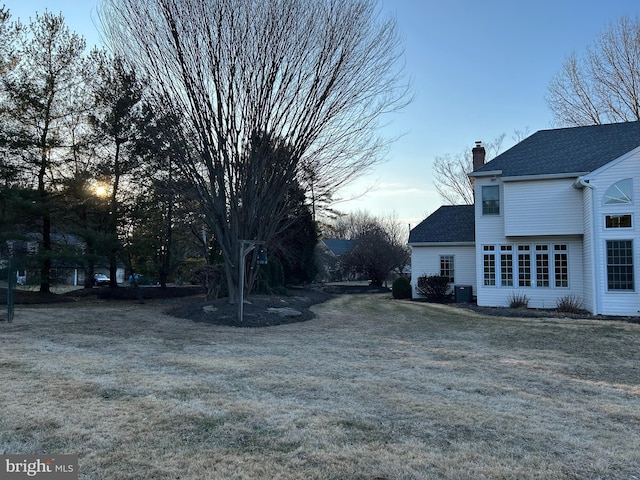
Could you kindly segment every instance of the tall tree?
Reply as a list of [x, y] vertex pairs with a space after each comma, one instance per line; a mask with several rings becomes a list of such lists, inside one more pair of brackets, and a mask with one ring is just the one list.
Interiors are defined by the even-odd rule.
[[119, 229], [125, 216], [123, 209], [125, 202], [122, 197], [127, 193], [134, 196], [138, 193], [126, 188], [125, 180], [129, 179], [138, 166], [135, 155], [136, 141], [139, 137], [139, 127], [142, 114], [142, 102], [143, 88], [134, 71], [126, 67], [121, 58], [108, 56], [105, 52], [93, 50], [91, 57], [97, 66], [94, 78], [86, 80], [92, 85], [94, 111], [90, 116], [90, 122], [94, 130], [97, 154], [100, 159], [97, 171], [98, 178], [108, 186], [109, 209], [111, 244], [109, 255], [110, 285], [114, 289], [117, 285], [116, 277], [118, 252], [120, 246]]
[[407, 88], [399, 76], [398, 62], [401, 53], [394, 19], [380, 19], [375, 0], [322, 0], [103, 0], [99, 14], [109, 45], [132, 64], [148, 81], [152, 93], [171, 102], [172, 109], [181, 115], [185, 137], [194, 140], [195, 154], [179, 166], [192, 184], [204, 208], [206, 220], [223, 252], [231, 302], [236, 300], [240, 267], [238, 262], [241, 239], [269, 241], [287, 213], [286, 193], [296, 179], [308, 193], [313, 184], [315, 197], [322, 198], [352, 180], [381, 159], [379, 154], [385, 142], [376, 136], [377, 121], [383, 115], [406, 104]]
[[549, 84], [546, 101], [554, 116], [554, 123], [560, 126], [576, 126], [640, 120], [640, 20], [623, 16], [616, 23], [612, 23], [596, 40], [583, 57], [573, 53], [566, 59], [560, 71]]
[[[187, 252], [191, 250], [196, 237], [190, 232], [194, 217], [201, 215], [199, 205], [176, 166], [182, 160], [190, 154], [190, 148], [179, 127], [180, 118], [162, 105], [143, 102], [142, 113], [139, 122], [139, 137], [136, 142], [136, 157], [140, 165], [141, 177], [146, 178], [145, 182], [136, 182], [143, 192], [136, 204], [138, 217], [133, 236], [129, 241], [136, 252], [135, 258], [138, 264], [145, 263], [146, 271], [159, 281], [161, 287], [166, 287], [169, 277], [184, 258]], [[198, 226], [201, 232], [202, 222]]]
[[269, 247], [269, 257], [275, 256], [280, 261], [283, 270], [284, 284], [293, 285], [309, 283], [313, 281], [317, 273], [314, 255], [315, 248], [318, 242], [319, 234], [317, 225], [313, 218], [311, 206], [303, 190], [296, 184], [291, 187], [286, 197], [289, 204], [289, 215], [283, 222], [282, 229], [276, 234]]
[[81, 84], [85, 42], [82, 37], [69, 31], [62, 16], [47, 12], [34, 18], [26, 28], [16, 23], [17, 37], [10, 67], [2, 76], [3, 83], [5, 127], [2, 132], [3, 142], [10, 152], [14, 164], [29, 187], [37, 188], [43, 252], [40, 273], [40, 292], [50, 292], [50, 276], [52, 252], [52, 197], [65, 173], [71, 147], [67, 133], [70, 119], [76, 115], [81, 105], [77, 101]]

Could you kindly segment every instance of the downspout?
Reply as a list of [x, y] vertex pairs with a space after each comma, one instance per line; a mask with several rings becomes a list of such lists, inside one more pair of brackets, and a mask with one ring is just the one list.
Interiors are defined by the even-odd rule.
[[578, 177], [578, 182], [581, 186], [590, 189], [592, 193], [592, 213], [593, 217], [592, 222], [592, 243], [593, 253], [592, 278], [593, 280], [592, 293], [594, 293], [594, 312], [596, 315], [600, 315], [601, 297], [601, 291], [599, 287], [599, 265], [598, 261], [599, 257], [599, 246], [596, 242], [597, 237], [596, 233], [597, 223], [597, 204], [595, 191], [595, 187], [582, 177]]

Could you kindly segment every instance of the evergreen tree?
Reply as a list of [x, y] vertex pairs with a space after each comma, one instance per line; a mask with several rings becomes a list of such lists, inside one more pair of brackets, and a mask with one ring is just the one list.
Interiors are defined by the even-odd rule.
[[81, 97], [84, 42], [82, 37], [69, 31], [62, 16], [46, 12], [37, 16], [26, 28], [18, 23], [12, 24], [15, 35], [9, 54], [3, 51], [3, 126], [1, 143], [6, 149], [8, 156], [5, 161], [15, 172], [23, 187], [37, 190], [36, 206], [42, 247], [40, 267], [40, 291], [47, 294], [50, 290], [50, 274], [53, 253], [52, 244], [52, 217], [55, 207], [56, 193], [64, 176], [69, 172], [68, 164], [72, 147], [70, 143], [69, 126], [71, 121], [83, 108]]

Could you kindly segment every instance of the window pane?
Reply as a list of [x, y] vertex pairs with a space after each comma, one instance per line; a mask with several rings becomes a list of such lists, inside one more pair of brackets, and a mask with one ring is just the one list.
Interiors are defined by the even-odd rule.
[[608, 290], [634, 290], [633, 265], [633, 252], [632, 241], [628, 240], [622, 240], [618, 241], [607, 241], [607, 268]]
[[483, 215], [489, 215], [500, 214], [499, 187], [500, 186], [497, 185], [493, 186], [482, 186], [482, 209]]
[[440, 256], [440, 275], [444, 277], [448, 277], [450, 284], [454, 282], [454, 256]]
[[619, 181], [610, 186], [605, 193], [604, 199], [604, 203], [608, 204], [631, 203], [633, 199], [632, 196], [632, 178], [628, 178]]
[[549, 287], [549, 264], [548, 245], [536, 245], [536, 285], [539, 287]]
[[484, 286], [493, 286], [496, 284], [495, 271], [495, 255], [491, 254], [484, 254]]
[[555, 285], [557, 287], [568, 287], [568, 264], [567, 245], [554, 245], [554, 263]]
[[502, 286], [513, 286], [513, 258], [511, 254], [501, 254], [501, 282]]
[[625, 215], [607, 215], [605, 225], [606, 223], [606, 228], [632, 228], [632, 215], [627, 214]]
[[531, 286], [531, 260], [529, 252], [529, 245], [518, 245], [518, 276], [519, 286]]

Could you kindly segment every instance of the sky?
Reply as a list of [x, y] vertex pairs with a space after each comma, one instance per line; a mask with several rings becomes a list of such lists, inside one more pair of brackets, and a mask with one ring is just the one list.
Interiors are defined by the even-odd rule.
[[[579, 57], [594, 43], [599, 35], [622, 16], [640, 17], [640, 2], [636, 0], [384, 0], [381, 4], [382, 15], [394, 15], [404, 47], [404, 73], [411, 83], [415, 99], [405, 109], [384, 119], [380, 133], [383, 137], [396, 138], [386, 155], [386, 161], [358, 180], [346, 191], [338, 192], [343, 198], [358, 197], [335, 205], [342, 212], [363, 211], [382, 217], [395, 217], [398, 221], [414, 226], [444, 203], [434, 188], [432, 166], [436, 157], [460, 153], [473, 147], [476, 140], [490, 142], [505, 133], [503, 151], [513, 145], [514, 131], [534, 132], [553, 127], [551, 113], [545, 101], [548, 84], [561, 69], [566, 57], [575, 52]], [[49, 11], [63, 14], [70, 29], [84, 36], [89, 45], [100, 44], [96, 13], [97, 0], [4, 0], [13, 17], [25, 22], [37, 12]]]

